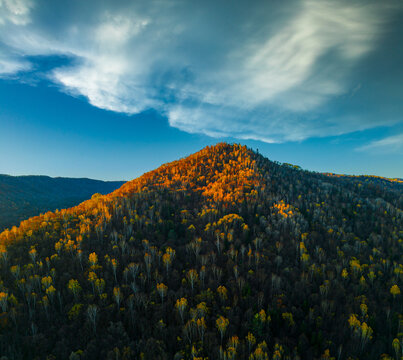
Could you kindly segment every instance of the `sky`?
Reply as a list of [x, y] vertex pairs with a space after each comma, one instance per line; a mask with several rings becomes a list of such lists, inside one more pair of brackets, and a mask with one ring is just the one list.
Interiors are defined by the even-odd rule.
[[403, 177], [403, 2], [399, 0], [374, 1], [370, 0], [309, 0], [303, 1], [257, 0], [250, 2], [235, 0], [137, 0], [71, 0], [67, 2], [48, 0], [0, 0], [0, 172], [13, 175], [42, 174], [52, 176], [85, 177], [109, 180], [129, 180], [164, 163], [186, 156], [208, 145], [223, 141], [241, 143], [253, 148], [272, 160], [296, 164], [307, 170], [351, 174], [369, 174], [390, 177]]

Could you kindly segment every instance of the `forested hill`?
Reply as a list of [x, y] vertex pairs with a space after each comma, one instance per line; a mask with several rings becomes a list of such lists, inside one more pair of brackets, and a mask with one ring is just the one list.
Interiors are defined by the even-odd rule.
[[23, 220], [41, 213], [74, 206], [89, 198], [95, 193], [108, 194], [120, 186], [125, 182], [119, 181], [102, 181], [83, 178], [65, 178], [61, 177], [53, 178], [46, 176], [20, 176], [0, 175], [0, 231], [18, 224]]
[[96, 196], [74, 208], [45, 214], [22, 222], [20, 227], [0, 234], [0, 353], [9, 359], [306, 359], [398, 359], [402, 356], [403, 324], [402, 306], [403, 272], [403, 192], [400, 184], [381, 186], [376, 183], [312, 173], [273, 162], [241, 145], [217, 144], [181, 160], [170, 163], [127, 183], [109, 195]]
[[403, 188], [403, 179], [399, 178], [387, 178], [378, 176], [364, 175], [347, 175], [328, 173], [323, 174], [332, 177], [337, 177], [341, 179], [345, 179], [348, 181], [352, 181], [369, 184], [373, 186], [385, 187], [398, 190]]

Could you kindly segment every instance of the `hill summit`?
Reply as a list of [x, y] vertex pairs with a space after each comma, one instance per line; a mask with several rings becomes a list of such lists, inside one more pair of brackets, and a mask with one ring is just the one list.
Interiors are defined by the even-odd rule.
[[304, 171], [299, 168], [271, 161], [243, 146], [222, 143], [161, 167], [125, 184], [108, 195], [97, 195], [75, 207], [34, 217], [0, 234], [0, 307], [0, 353], [12, 359], [36, 358], [105, 359], [307, 359], [356, 358], [376, 359], [401, 352], [403, 264], [402, 213], [403, 194], [401, 184], [384, 179], [337, 177]]

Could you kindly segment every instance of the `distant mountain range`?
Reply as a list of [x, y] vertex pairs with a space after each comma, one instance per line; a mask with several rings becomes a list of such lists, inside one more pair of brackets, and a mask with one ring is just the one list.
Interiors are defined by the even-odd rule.
[[13, 176], [0, 174], [0, 230], [17, 225], [23, 220], [41, 213], [74, 206], [89, 198], [95, 193], [107, 194], [120, 187], [125, 181], [103, 181], [84, 178], [66, 178], [60, 177], [54, 178], [46, 176]]

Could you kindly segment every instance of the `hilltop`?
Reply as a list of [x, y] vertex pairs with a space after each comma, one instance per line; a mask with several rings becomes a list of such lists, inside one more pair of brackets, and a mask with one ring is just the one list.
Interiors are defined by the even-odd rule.
[[95, 193], [107, 194], [119, 187], [125, 182], [121, 181], [104, 181], [81, 178], [66, 178], [60, 177], [54, 178], [46, 176], [13, 176], [0, 174], [0, 230], [17, 225], [23, 220], [41, 213], [74, 206], [89, 198]]
[[378, 181], [323, 175], [276, 163], [241, 145], [218, 144], [204, 149], [188, 157], [165, 165], [125, 184], [108, 195], [97, 195], [75, 207], [45, 214], [23, 221], [19, 227], [0, 233], [0, 307], [0, 352], [12, 359], [36, 358], [41, 359], [205, 359], [378, 359], [382, 356], [398, 356], [402, 341], [403, 221], [403, 192], [400, 182], [382, 187]]

